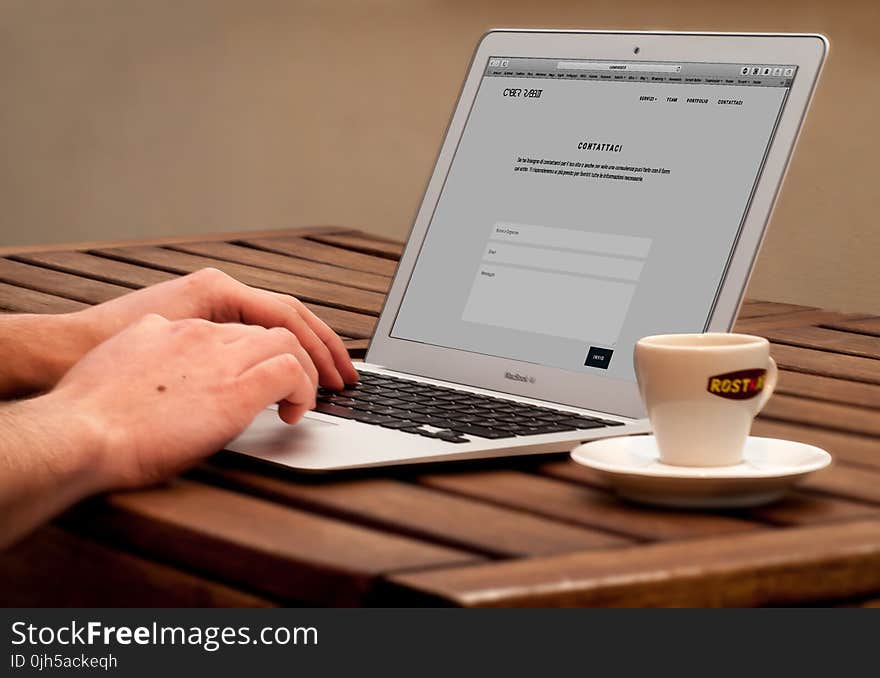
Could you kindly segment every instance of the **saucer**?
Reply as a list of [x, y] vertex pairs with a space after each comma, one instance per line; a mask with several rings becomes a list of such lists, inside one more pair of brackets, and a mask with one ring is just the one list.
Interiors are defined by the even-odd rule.
[[621, 497], [637, 502], [679, 508], [711, 508], [716, 509], [749, 507], [767, 503], [781, 498], [785, 491], [808, 474], [828, 466], [832, 456], [822, 449], [794, 441], [749, 436], [746, 443], [742, 462], [736, 465], [713, 467], [691, 467], [667, 465], [660, 461], [655, 436], [648, 435], [606, 438], [580, 445], [570, 452], [574, 461], [597, 471]]

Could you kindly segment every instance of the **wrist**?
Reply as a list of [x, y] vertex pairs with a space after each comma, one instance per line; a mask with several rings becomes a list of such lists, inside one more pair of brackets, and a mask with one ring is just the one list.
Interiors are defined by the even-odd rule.
[[57, 488], [64, 487], [72, 502], [108, 488], [110, 484], [105, 477], [104, 470], [108, 447], [104, 430], [98, 419], [57, 392], [51, 392], [44, 395], [16, 403], [13, 407], [19, 410], [24, 420], [30, 423], [32, 429], [39, 432], [39, 439], [33, 447], [35, 453], [40, 456], [39, 462], [46, 472], [47, 482]]
[[0, 398], [16, 397], [50, 390], [79, 359], [98, 342], [88, 328], [88, 324], [80, 313], [51, 315], [23, 314], [0, 317], [0, 354], [7, 357], [0, 366]]

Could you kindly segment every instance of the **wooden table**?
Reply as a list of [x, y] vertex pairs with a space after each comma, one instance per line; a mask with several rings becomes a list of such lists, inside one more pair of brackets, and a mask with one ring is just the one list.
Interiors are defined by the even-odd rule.
[[[837, 461], [782, 502], [759, 509], [713, 513], [654, 510], [618, 501], [594, 474], [561, 456], [426, 466], [316, 477], [268, 470], [233, 455], [220, 455], [167, 486], [89, 500], [0, 556], [0, 602], [9, 605], [424, 605], [763, 605], [815, 603], [880, 604], [880, 318], [751, 300], [744, 305], [736, 329], [769, 337], [781, 374], [778, 392], [754, 426], [755, 434], [802, 440], [828, 449]], [[122, 244], [102, 244], [0, 251], [0, 308], [15, 312], [66, 312], [207, 266], [216, 267], [249, 284], [299, 296], [342, 335], [353, 354], [362, 357], [400, 253], [401, 245], [346, 229], [316, 228]]]

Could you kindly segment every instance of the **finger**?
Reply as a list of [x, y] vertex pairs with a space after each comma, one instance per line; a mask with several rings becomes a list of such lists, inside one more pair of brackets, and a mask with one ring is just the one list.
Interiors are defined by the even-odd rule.
[[285, 400], [278, 403], [278, 415], [285, 423], [292, 424], [296, 423], [312, 408], [305, 405], [292, 403], [286, 400]]
[[302, 316], [297, 307], [288, 301], [294, 298], [283, 295], [251, 288], [239, 283], [238, 292], [239, 315], [245, 323], [260, 325], [264, 327], [284, 327], [295, 334], [317, 368], [320, 383], [328, 388], [339, 389], [344, 386], [345, 380], [338, 370], [333, 355], [327, 345], [315, 333], [309, 324]]
[[243, 372], [255, 365], [279, 354], [286, 353], [293, 354], [304, 370], [315, 390], [318, 384], [318, 375], [317, 370], [309, 354], [304, 350], [296, 336], [287, 329], [280, 327], [270, 329], [254, 326], [246, 326], [245, 331], [237, 340], [227, 345], [235, 353], [237, 369]]
[[278, 294], [294, 307], [323, 344], [328, 348], [337, 370], [345, 383], [352, 384], [358, 381], [359, 375], [353, 364], [342, 340], [329, 326], [300, 301], [294, 297]]
[[292, 413], [308, 409], [314, 401], [314, 389], [299, 361], [290, 353], [276, 355], [250, 368], [238, 377], [237, 384], [243, 404], [255, 413], [275, 402], [283, 401], [289, 404]]

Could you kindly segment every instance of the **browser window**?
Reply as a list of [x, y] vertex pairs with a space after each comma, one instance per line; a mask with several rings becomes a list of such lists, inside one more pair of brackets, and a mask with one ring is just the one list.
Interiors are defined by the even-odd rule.
[[635, 379], [631, 357], [634, 344], [641, 336], [670, 332], [697, 332], [705, 330], [796, 71], [794, 65], [533, 59], [498, 56], [489, 59], [391, 332], [393, 337], [631, 381]]

